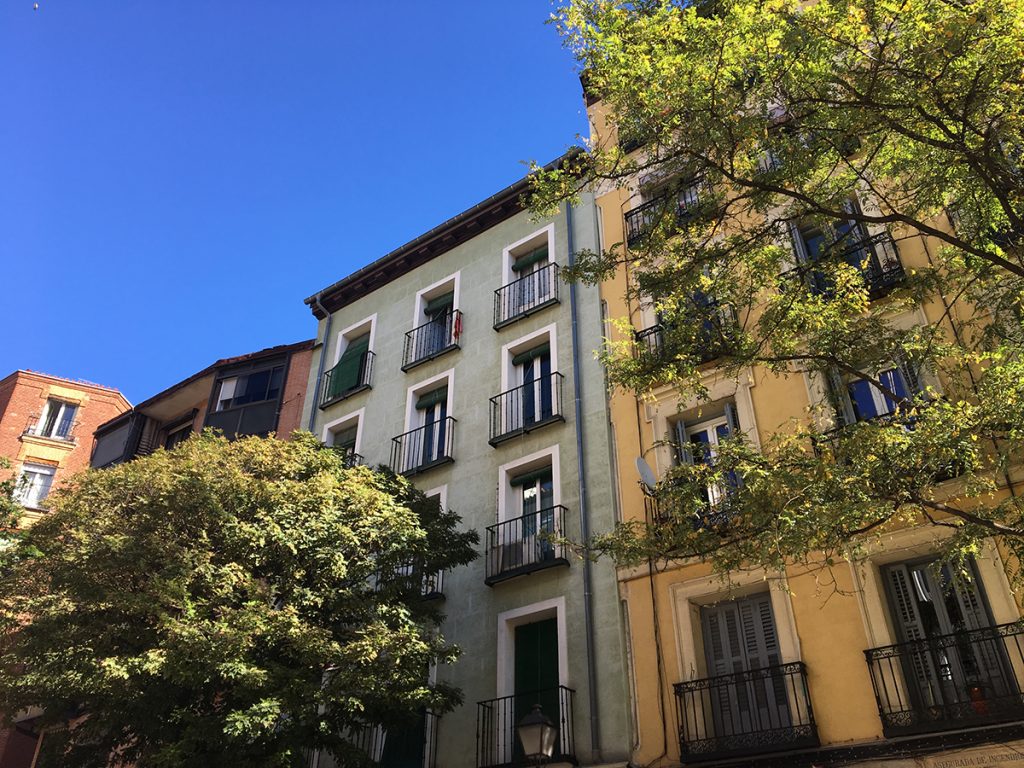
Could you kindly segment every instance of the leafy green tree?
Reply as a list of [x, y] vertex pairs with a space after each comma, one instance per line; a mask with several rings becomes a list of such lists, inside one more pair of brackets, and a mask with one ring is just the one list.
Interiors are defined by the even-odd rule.
[[[654, 557], [702, 556], [724, 571], [750, 561], [776, 568], [793, 561], [818, 563], [855, 553], [866, 537], [896, 524], [930, 523], [954, 534], [943, 543], [952, 559], [972, 554], [985, 536], [1000, 535], [1018, 556], [1024, 553], [1021, 487], [1012, 481], [1024, 432], [1024, 366], [1021, 362], [1024, 210], [1024, 136], [1024, 4], [1017, 0], [816, 0], [570, 0], [553, 18], [578, 60], [597, 118], [589, 148], [555, 171], [535, 168], [532, 206], [541, 213], [584, 190], [641, 189], [652, 199], [623, 242], [580, 255], [568, 278], [598, 282], [625, 268], [631, 302], [649, 302], [662, 319], [657, 353], [638, 352], [631, 340], [611, 344], [605, 354], [613, 384], [643, 394], [660, 384], [673, 384], [684, 398], [707, 398], [701, 379], [710, 359], [732, 377], [751, 369], [821, 382], [833, 400], [755, 450], [741, 434], [724, 443], [716, 460], [678, 467], [659, 489], [663, 520], [656, 525], [629, 523], [593, 545], [627, 563]], [[842, 389], [865, 385], [889, 404], [887, 417], [859, 421], [842, 410]], [[928, 263], [904, 274], [893, 257], [900, 248], [922, 249]], [[922, 304], [935, 308], [936, 323], [905, 322]], [[709, 483], [731, 490], [714, 506], [705, 498]], [[903, 387], [882, 372], [898, 368]]]
[[459, 518], [393, 474], [345, 466], [344, 456], [321, 446], [312, 435], [297, 432], [292, 441], [252, 438], [231, 442], [209, 433], [118, 467], [81, 474], [50, 496], [50, 512], [16, 545], [38, 553], [18, 560], [0, 576], [0, 631], [8, 636], [0, 652], [0, 711], [13, 713], [33, 705], [43, 708], [51, 759], [58, 765], [104, 766], [117, 754], [123, 761], [148, 766], [305, 766], [309, 750], [323, 749], [343, 764], [358, 764], [367, 758], [355, 745], [369, 724], [400, 728], [424, 708], [441, 713], [460, 703], [459, 691], [427, 682], [429, 665], [454, 662], [458, 651], [440, 636], [438, 603], [422, 598], [422, 576], [469, 563], [475, 556], [476, 532], [457, 531]]

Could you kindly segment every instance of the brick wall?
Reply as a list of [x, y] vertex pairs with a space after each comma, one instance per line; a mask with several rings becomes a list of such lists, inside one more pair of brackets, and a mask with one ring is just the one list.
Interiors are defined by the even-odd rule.
[[294, 430], [307, 428], [301, 422], [305, 395], [307, 388], [312, 358], [312, 349], [296, 351], [291, 355], [281, 408], [278, 419], [277, 435], [282, 438], [287, 439]]

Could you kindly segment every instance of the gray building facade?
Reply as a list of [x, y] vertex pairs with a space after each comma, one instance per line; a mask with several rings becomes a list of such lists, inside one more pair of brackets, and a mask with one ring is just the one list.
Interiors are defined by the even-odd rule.
[[306, 300], [319, 322], [302, 422], [327, 443], [342, 446], [356, 463], [389, 465], [462, 516], [462, 525], [480, 532], [480, 556], [472, 565], [432, 578], [424, 591], [445, 598], [443, 634], [463, 651], [458, 663], [431, 671], [437, 678], [462, 689], [466, 702], [459, 708], [425, 724], [422, 749], [396, 750], [386, 734], [376, 734], [375, 758], [404, 753], [403, 766], [422, 762], [423, 768], [494, 768], [521, 762], [514, 726], [537, 703], [560, 727], [553, 763], [625, 764], [632, 742], [625, 649], [614, 565], [609, 561], [585, 562], [555, 540], [559, 535], [577, 541], [614, 526], [616, 503], [603, 369], [595, 356], [605, 332], [597, 287], [565, 284], [557, 275], [575, 250], [598, 248], [597, 210], [591, 196], [541, 222], [522, 209], [524, 179]]

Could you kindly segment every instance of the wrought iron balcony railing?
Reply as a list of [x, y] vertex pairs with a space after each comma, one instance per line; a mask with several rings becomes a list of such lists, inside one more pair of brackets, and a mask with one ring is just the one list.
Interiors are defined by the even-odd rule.
[[321, 397], [320, 408], [324, 408], [362, 391], [371, 388], [371, 383], [375, 353], [368, 350], [361, 354], [358, 360], [341, 361], [332, 368], [324, 373], [323, 388]]
[[390, 466], [397, 473], [407, 475], [415, 474], [439, 465], [454, 461], [453, 450], [456, 419], [449, 417], [436, 421], [430, 422], [423, 426], [393, 438]]
[[402, 370], [406, 371], [418, 365], [458, 348], [462, 332], [463, 315], [458, 309], [440, 315], [436, 318], [406, 333], [404, 345]]
[[626, 243], [631, 247], [638, 244], [664, 216], [670, 215], [670, 209], [674, 208], [674, 218], [671, 224], [675, 227], [680, 226], [693, 216], [701, 203], [702, 183], [694, 183], [680, 189], [676, 193], [655, 198], [625, 213]]
[[489, 443], [493, 446], [518, 435], [524, 434], [547, 424], [565, 420], [562, 397], [564, 375], [554, 372], [548, 375], [540, 377], [533, 381], [512, 389], [490, 398], [490, 428]]
[[40, 437], [72, 443], [77, 442], [77, 438], [74, 434], [74, 430], [78, 423], [74, 418], [60, 419], [51, 421], [44, 419], [38, 415], [33, 415], [29, 420], [23, 434]]
[[382, 571], [378, 571], [375, 578], [377, 590], [387, 585], [393, 585], [404, 592], [418, 591], [424, 599], [436, 599], [444, 597], [443, 591], [444, 571], [426, 571], [421, 563], [410, 563], [393, 570], [385, 575]]
[[492, 327], [496, 330], [559, 302], [559, 266], [555, 264], [548, 264], [496, 290], [494, 298], [494, 322]]
[[486, 544], [486, 561], [485, 584], [490, 585], [515, 577], [550, 567], [569, 564], [567, 546], [562, 542], [564, 521], [567, 511], [564, 506], [556, 505], [487, 527]]
[[898, 255], [898, 249], [893, 239], [885, 232], [861, 240], [851, 246], [837, 246], [830, 249], [816, 260], [801, 264], [782, 274], [781, 279], [783, 284], [792, 280], [803, 281], [814, 295], [828, 296], [833, 293], [834, 287], [829, 277], [817, 265], [824, 260], [844, 262], [859, 267], [871, 300], [875, 300], [883, 297], [905, 280], [906, 274]]
[[786, 750], [817, 747], [819, 743], [807, 686], [805, 665], [800, 661], [679, 683], [674, 686], [677, 709], [681, 758], [683, 763], [705, 762], [771, 753]]
[[[699, 363], [707, 363], [720, 357], [728, 346], [730, 337], [735, 327], [735, 317], [731, 308], [727, 306], [720, 306], [706, 320], [693, 341], [693, 346], [698, 352], [697, 358]], [[672, 344], [667, 343], [667, 339], [671, 334], [671, 329], [662, 323], [634, 332], [634, 354], [636, 359], [648, 365], [659, 365], [675, 356], [676, 350]]]
[[530, 712], [535, 704], [540, 704], [543, 712], [558, 728], [553, 755], [545, 762], [577, 764], [574, 746], [573, 689], [563, 686], [530, 692], [479, 702], [477, 706], [477, 768], [495, 768], [527, 764], [516, 734], [516, 726], [523, 717]]
[[366, 755], [371, 763], [382, 766], [405, 765], [413, 765], [417, 768], [437, 768], [437, 727], [440, 717], [430, 712], [423, 712], [412, 724], [399, 728], [385, 728], [379, 725], [365, 725], [349, 730], [347, 740]]
[[345, 467], [350, 468], [363, 465], [365, 461], [364, 457], [360, 454], [356, 453], [352, 448], [335, 448], [341, 455]]
[[1024, 720], [1024, 626], [1019, 622], [919, 639], [865, 651], [884, 732], [887, 737], [967, 728]]

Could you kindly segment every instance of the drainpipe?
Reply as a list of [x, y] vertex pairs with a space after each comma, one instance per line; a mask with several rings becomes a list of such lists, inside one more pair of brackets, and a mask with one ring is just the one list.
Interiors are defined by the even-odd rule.
[[[589, 541], [590, 535], [584, 449], [582, 409], [582, 390], [579, 342], [577, 294], [577, 286], [574, 280], [569, 286], [570, 296], [574, 405], [581, 540], [585, 543]], [[592, 564], [589, 558], [583, 558], [583, 582], [584, 632], [586, 647], [588, 690], [592, 760], [595, 764], [601, 762], [597, 691], [597, 679], [594, 646], [592, 604]], [[572, 205], [568, 201], [565, 206], [567, 234], [568, 263], [571, 267], [575, 263]]]
[[330, 338], [330, 334], [332, 321], [332, 316], [323, 306], [320, 301], [324, 292], [320, 291], [316, 296], [313, 303], [326, 315], [326, 323], [323, 340], [321, 344], [321, 352], [319, 361], [310, 414], [307, 428], [311, 433], [314, 429], [315, 423], [315, 416], [320, 397], [320, 392], [326, 359], [327, 351], [327, 342]]

